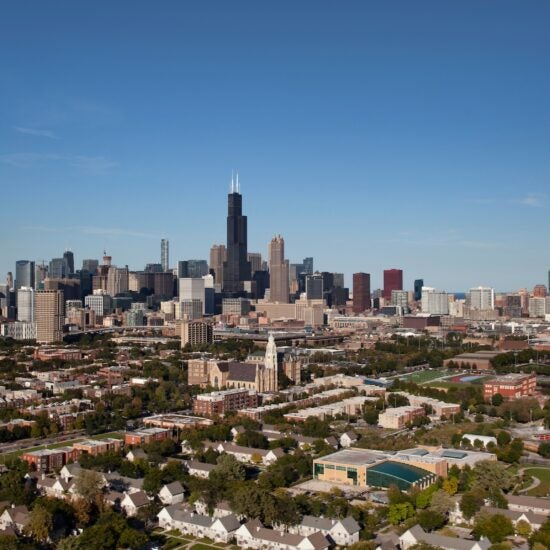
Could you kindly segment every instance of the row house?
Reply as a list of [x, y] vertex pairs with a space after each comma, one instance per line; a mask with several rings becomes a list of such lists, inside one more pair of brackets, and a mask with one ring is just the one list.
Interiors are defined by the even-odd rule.
[[229, 515], [221, 518], [214, 518], [207, 515], [198, 514], [181, 506], [167, 506], [161, 510], [157, 516], [159, 523], [159, 527], [166, 529], [177, 529], [183, 534], [187, 534], [201, 538], [208, 538], [218, 542], [222, 542], [227, 543], [232, 539], [235, 533], [240, 526], [238, 519], [233, 515]]
[[347, 546], [355, 543], [359, 541], [360, 526], [351, 516], [343, 519], [337, 519], [318, 517], [305, 515], [299, 524], [292, 526], [288, 528], [289, 533], [307, 536], [320, 532], [337, 546]]
[[266, 466], [274, 463], [285, 454], [281, 448], [271, 449], [260, 449], [241, 446], [226, 442], [216, 443], [208, 442], [205, 446], [205, 448], [211, 448], [220, 453], [225, 453], [233, 455], [238, 461], [243, 463], [260, 462]]

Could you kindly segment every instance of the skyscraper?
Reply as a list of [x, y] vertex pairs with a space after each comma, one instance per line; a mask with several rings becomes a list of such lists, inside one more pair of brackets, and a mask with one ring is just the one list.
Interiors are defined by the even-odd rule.
[[494, 289], [489, 287], [481, 287], [472, 288], [469, 290], [468, 297], [468, 304], [471, 309], [480, 310], [494, 310]]
[[91, 274], [94, 275], [99, 265], [99, 261], [96, 259], [84, 259], [82, 262], [82, 269], [87, 271]]
[[67, 277], [67, 265], [65, 257], [61, 258], [54, 258], [50, 261], [49, 265], [48, 274], [49, 278], [59, 279]]
[[16, 262], [16, 271], [15, 288], [18, 289], [22, 287], [35, 287], [35, 265], [34, 261], [24, 260], [20, 260]]
[[289, 303], [289, 262], [284, 257], [284, 239], [279, 235], [271, 240], [269, 247], [270, 295], [270, 302]]
[[260, 271], [262, 268], [262, 258], [261, 253], [256, 253], [252, 252], [247, 254], [247, 258], [250, 263], [251, 267], [251, 271], [252, 277], [256, 271]]
[[38, 343], [51, 343], [61, 341], [63, 337], [64, 307], [64, 295], [63, 291], [57, 290], [51, 291], [35, 291], [35, 316], [37, 340]]
[[323, 284], [323, 276], [318, 273], [314, 274], [310, 274], [306, 275], [305, 282], [305, 286], [306, 298], [309, 300], [322, 300], [323, 298], [324, 285]]
[[34, 298], [35, 290], [31, 287], [23, 287], [17, 290], [17, 320], [19, 321], [31, 323], [35, 321], [35, 296]]
[[63, 255], [63, 259], [65, 260], [66, 270], [66, 277], [75, 273], [74, 264], [74, 255], [72, 251], [70, 250], [66, 250]]
[[353, 309], [354, 313], [361, 313], [371, 308], [370, 274], [361, 272], [353, 274]]
[[168, 239], [161, 239], [161, 262], [162, 268], [165, 272], [169, 270], [169, 243]]
[[422, 279], [416, 279], [414, 282], [414, 296], [413, 294], [414, 301], [420, 301], [422, 298], [422, 288], [424, 285], [424, 280]]
[[307, 257], [303, 259], [303, 271], [308, 274], [313, 274], [313, 257]]
[[391, 269], [387, 270], [384, 270], [384, 288], [383, 295], [384, 299], [389, 301], [391, 298], [391, 294], [392, 290], [403, 290], [403, 271], [399, 269]]
[[216, 284], [222, 285], [224, 280], [223, 275], [223, 265], [227, 258], [227, 250], [225, 245], [219, 244], [214, 244], [210, 250], [210, 269], [213, 273]]
[[242, 196], [240, 193], [238, 175], [235, 184], [232, 178], [231, 187], [231, 192], [228, 196], [227, 237], [227, 259], [223, 265], [223, 275], [224, 279], [223, 290], [228, 293], [241, 293], [243, 290], [243, 282], [251, 279], [251, 266], [247, 259], [247, 217], [242, 215]]

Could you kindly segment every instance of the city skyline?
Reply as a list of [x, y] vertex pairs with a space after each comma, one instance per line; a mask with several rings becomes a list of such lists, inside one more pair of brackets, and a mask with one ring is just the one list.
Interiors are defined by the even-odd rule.
[[[549, 38], [546, 29], [550, 6], [532, 2], [500, 2], [498, 13], [486, 3], [469, 6], [426, 2], [420, 7], [399, 1], [399, 10], [371, 3], [351, 3], [345, 13], [315, 3], [284, 9], [243, 4], [218, 8], [170, 6], [162, 13], [138, 2], [130, 25], [124, 6], [109, 6], [107, 24], [101, 7], [46, 7], [36, 2], [31, 20], [20, 5], [6, 7], [5, 16], [11, 23], [0, 38], [4, 72], [0, 135], [0, 179], [4, 182], [5, 226], [10, 229], [0, 248], [0, 273], [14, 272], [16, 260], [50, 261], [70, 249], [81, 258], [100, 258], [106, 248], [118, 264], [136, 268], [158, 260], [160, 238], [169, 239], [171, 261], [208, 257], [211, 244], [224, 242], [225, 199], [233, 166], [239, 168], [249, 226], [248, 250], [266, 255], [273, 234], [282, 234], [290, 263], [312, 255], [319, 270], [345, 272], [347, 287], [354, 272], [372, 273], [372, 288], [382, 287], [382, 270], [394, 267], [404, 270], [404, 286], [411, 289], [414, 279], [423, 278], [426, 285], [455, 293], [480, 284], [508, 292], [546, 282], [550, 260], [532, 237], [550, 232], [547, 100], [550, 93], [548, 64]], [[155, 39], [143, 44], [140, 37], [152, 33]], [[86, 27], [65, 24], [86, 19]]]

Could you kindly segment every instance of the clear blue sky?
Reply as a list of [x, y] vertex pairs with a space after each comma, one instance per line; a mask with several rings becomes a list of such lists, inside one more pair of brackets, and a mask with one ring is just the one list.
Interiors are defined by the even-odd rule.
[[0, 21], [0, 175], [2, 234], [0, 238], [0, 278], [20, 259], [51, 259], [71, 247], [79, 267], [83, 258], [100, 258], [105, 247], [116, 264], [138, 269], [159, 259], [161, 236], [170, 239], [171, 259], [207, 258], [210, 244], [225, 241], [226, 195], [232, 168], [239, 170], [249, 224], [249, 250], [266, 253], [267, 243], [276, 232], [284, 236], [290, 261], [313, 255], [318, 269], [345, 272], [349, 284], [352, 271], [371, 271], [375, 288], [385, 267], [403, 267], [408, 289], [415, 277], [424, 277], [426, 284], [451, 291], [485, 283], [503, 291], [545, 282], [550, 260], [550, 3], [544, 0], [488, 1], [226, 2], [103, 1], [5, 2]]

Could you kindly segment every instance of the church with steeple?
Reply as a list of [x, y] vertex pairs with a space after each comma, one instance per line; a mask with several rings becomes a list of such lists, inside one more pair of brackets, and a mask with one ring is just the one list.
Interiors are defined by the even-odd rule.
[[273, 335], [270, 333], [263, 359], [255, 353], [249, 357], [246, 362], [209, 360], [205, 359], [193, 359], [189, 361], [189, 385], [197, 384], [203, 387], [211, 387], [217, 389], [242, 388], [254, 390], [264, 393], [278, 391], [278, 366], [277, 349]]

